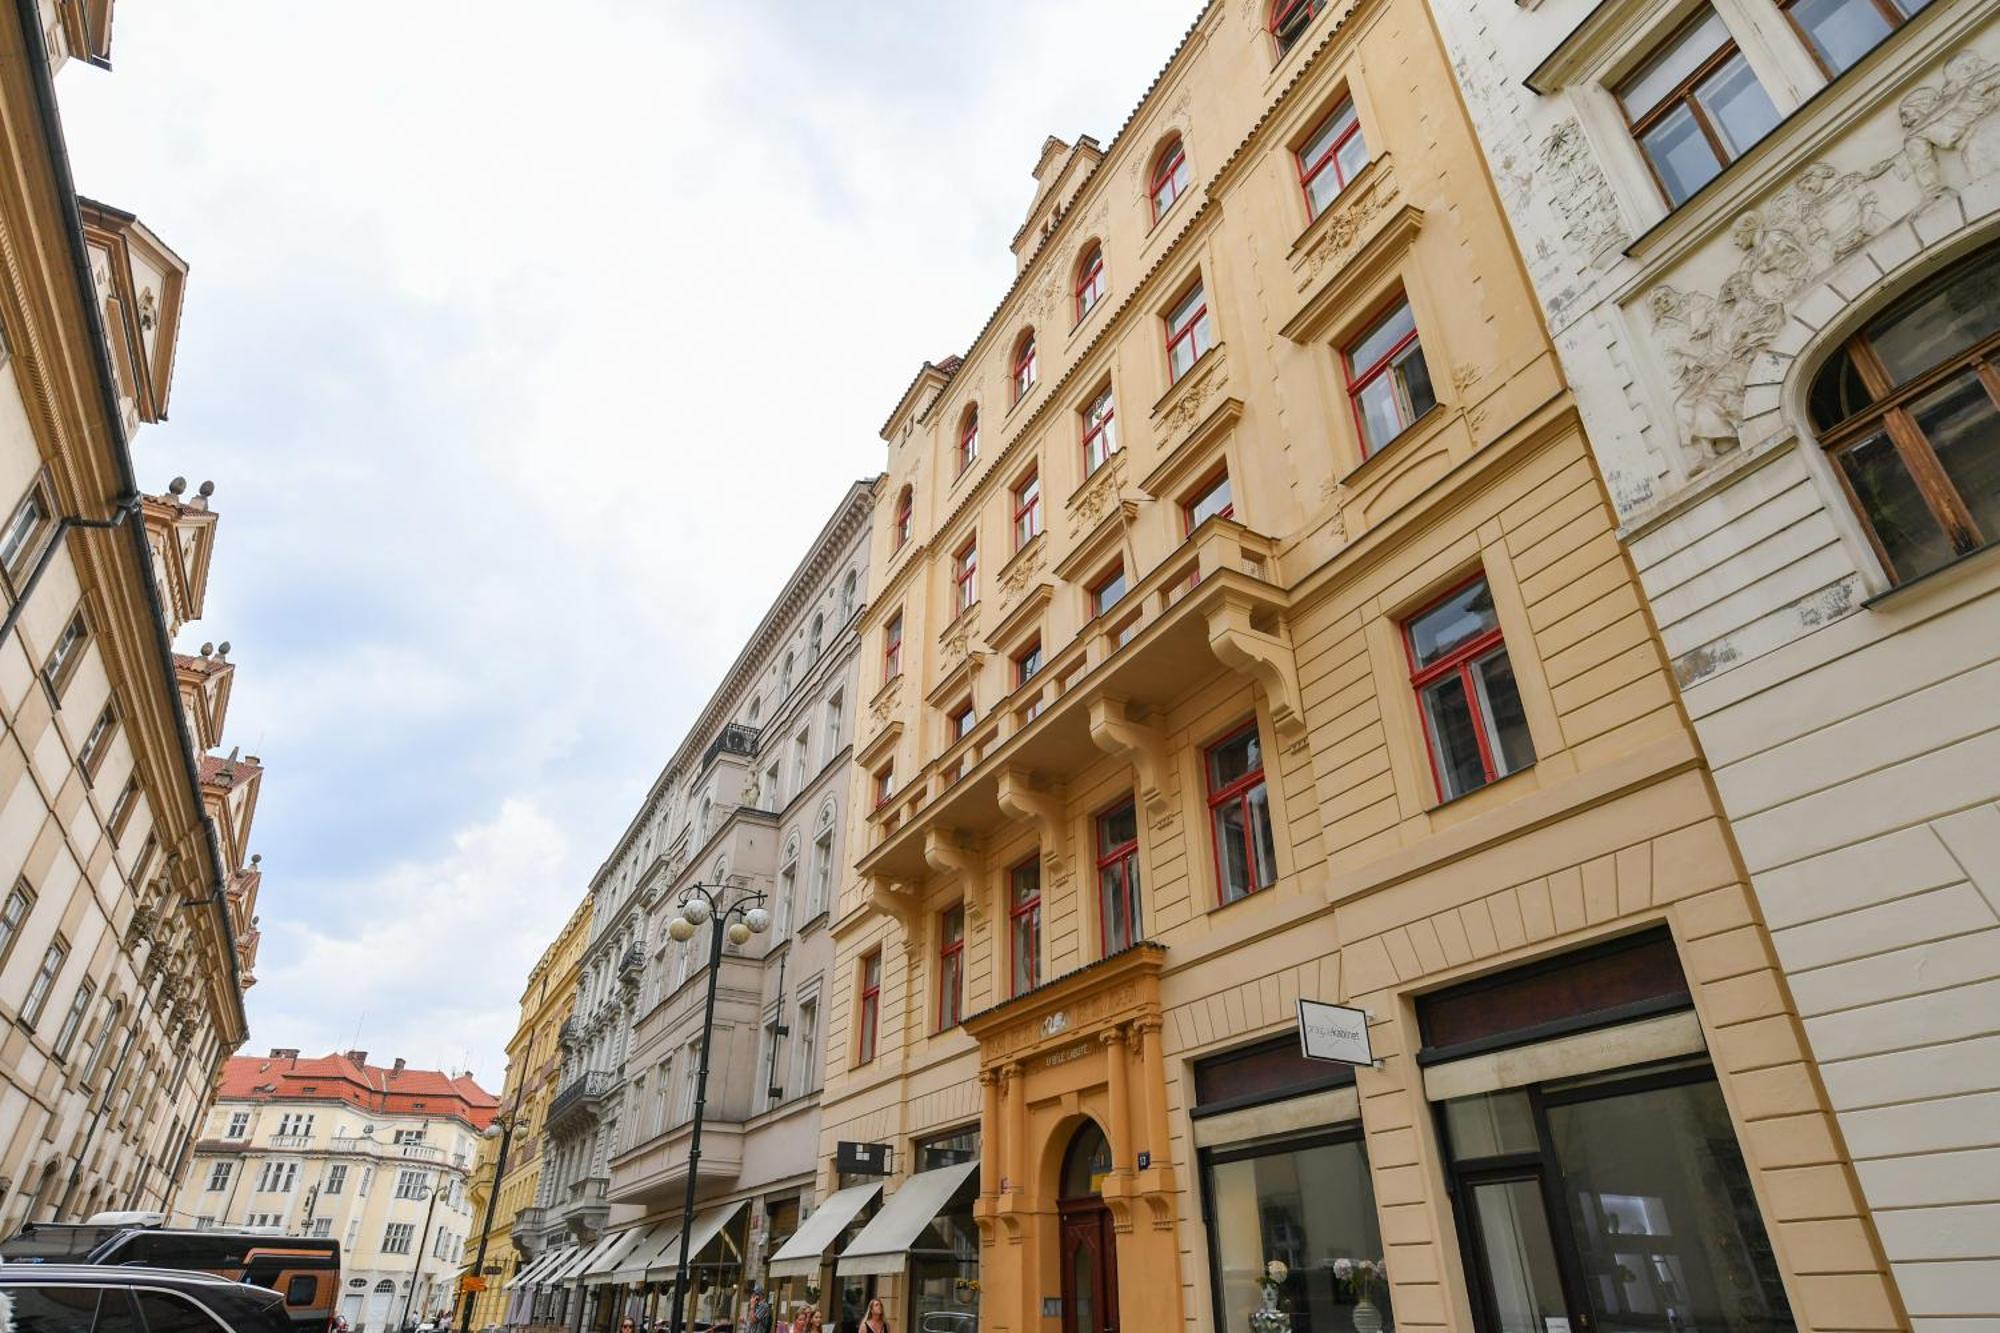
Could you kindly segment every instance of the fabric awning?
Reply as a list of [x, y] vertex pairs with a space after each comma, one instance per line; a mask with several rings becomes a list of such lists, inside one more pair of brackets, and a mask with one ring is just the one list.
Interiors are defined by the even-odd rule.
[[554, 1251], [550, 1250], [536, 1256], [520, 1269], [503, 1285], [503, 1289], [511, 1290], [532, 1282], [535, 1274], [552, 1258]]
[[909, 1250], [925, 1228], [943, 1211], [959, 1188], [978, 1171], [977, 1160], [911, 1174], [837, 1259], [838, 1276], [900, 1273], [906, 1268]]
[[634, 1247], [654, 1230], [649, 1226], [634, 1226], [620, 1231], [582, 1266], [577, 1270], [572, 1279], [589, 1286], [607, 1285], [612, 1282], [611, 1276]]
[[533, 1261], [526, 1270], [517, 1275], [515, 1281], [523, 1285], [540, 1285], [547, 1274], [556, 1266], [574, 1254], [574, 1246], [557, 1246], [550, 1249]]
[[595, 1273], [608, 1270], [606, 1259], [616, 1253], [622, 1254], [623, 1248], [631, 1242], [638, 1228], [623, 1228], [616, 1231], [608, 1231], [593, 1245], [587, 1249], [581, 1259], [570, 1267], [562, 1279], [563, 1284], [573, 1286], [586, 1281]]
[[[687, 1254], [691, 1265], [699, 1262], [704, 1251], [746, 1205], [747, 1200], [737, 1200], [711, 1209], [696, 1217], [688, 1238]], [[678, 1236], [671, 1247], [664, 1247], [659, 1257], [648, 1267], [648, 1278], [671, 1278], [677, 1270], [680, 1252], [679, 1240]]]
[[801, 1225], [767, 1263], [767, 1273], [772, 1278], [816, 1276], [828, 1250], [864, 1207], [882, 1191], [882, 1182], [878, 1182], [843, 1189], [829, 1196]]
[[677, 1252], [679, 1226], [677, 1220], [656, 1222], [644, 1237], [629, 1250], [617, 1268], [610, 1273], [609, 1281], [614, 1284], [634, 1284], [646, 1281], [649, 1268], [654, 1266], [662, 1254]]
[[568, 1255], [543, 1273], [539, 1281], [541, 1286], [563, 1285], [571, 1275], [594, 1250], [596, 1245], [578, 1245], [570, 1248]]

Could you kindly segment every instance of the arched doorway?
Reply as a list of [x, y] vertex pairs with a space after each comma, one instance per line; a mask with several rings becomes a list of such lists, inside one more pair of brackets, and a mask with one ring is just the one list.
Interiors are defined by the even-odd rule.
[[1095, 1122], [1086, 1122], [1076, 1130], [1064, 1155], [1058, 1202], [1060, 1217], [1060, 1257], [1063, 1299], [1063, 1333], [1117, 1333], [1119, 1326], [1116, 1245], [1111, 1215], [1100, 1194], [1100, 1184], [1112, 1169], [1112, 1153], [1106, 1135]]

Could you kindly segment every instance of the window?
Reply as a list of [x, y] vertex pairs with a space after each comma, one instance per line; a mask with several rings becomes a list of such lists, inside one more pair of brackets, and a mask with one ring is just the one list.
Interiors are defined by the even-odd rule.
[[954, 744], [970, 733], [976, 721], [974, 705], [972, 699], [965, 699], [949, 716], [949, 727], [950, 739]]
[[1289, 50], [1299, 39], [1326, 5], [1327, 0], [1273, 0], [1269, 25], [1281, 54]]
[[1038, 471], [1032, 471], [1013, 489], [1013, 529], [1015, 550], [1022, 548], [1043, 530], [1041, 495]]
[[1167, 317], [1166, 339], [1171, 382], [1176, 382], [1210, 349], [1212, 338], [1204, 288], [1198, 281], [1173, 307]]
[[826, 705], [825, 736], [825, 753], [829, 756], [837, 754], [842, 747], [843, 697], [839, 692], [830, 697]]
[[1408, 621], [1405, 628], [1415, 687], [1430, 748], [1439, 799], [1453, 800], [1533, 763], [1535, 756], [1520, 698], [1487, 582], [1477, 577]]
[[883, 641], [884, 679], [885, 684], [902, 674], [901, 659], [903, 632], [903, 618], [901, 612], [896, 612], [885, 625]]
[[1274, 882], [1277, 874], [1271, 819], [1259, 735], [1254, 722], [1208, 750], [1205, 761], [1219, 891], [1222, 903], [1233, 903]]
[[895, 513], [892, 540], [892, 549], [900, 550], [910, 540], [913, 522], [913, 492], [911, 487], [906, 485], [899, 494]]
[[228, 1161], [219, 1161], [212, 1164], [206, 1185], [207, 1192], [220, 1192], [226, 1190], [233, 1176], [233, 1163]]
[[405, 1169], [399, 1171], [393, 1196], [398, 1199], [411, 1200], [427, 1198], [429, 1175], [426, 1171]]
[[1779, 123], [1779, 114], [1719, 17], [1706, 6], [1672, 36], [1616, 92], [1634, 136], [1671, 206], [1677, 207]]
[[1033, 330], [1023, 334], [1017, 343], [1012, 362], [1012, 384], [1014, 401], [1019, 402], [1034, 387], [1037, 377], [1036, 343]]
[[1019, 995], [1035, 988], [1040, 982], [1039, 956], [1041, 891], [1040, 854], [1033, 855], [1010, 870], [1010, 923], [1012, 994]]
[[78, 763], [87, 778], [94, 777], [103, 760], [117, 726], [117, 716], [113, 703], [107, 702], [89, 732], [78, 754]]
[[877, 809], [887, 803], [895, 793], [894, 776], [894, 764], [892, 759], [874, 773], [874, 802]]
[[1101, 937], [1105, 956], [1133, 945], [1141, 936], [1137, 822], [1135, 804], [1129, 799], [1096, 819], [1096, 841]]
[[411, 1252], [414, 1238], [414, 1223], [389, 1223], [385, 1229], [381, 1250], [386, 1254], [407, 1254]]
[[260, 1192], [290, 1193], [296, 1182], [297, 1162], [266, 1161], [257, 1186]]
[[979, 421], [977, 407], [966, 408], [961, 424], [957, 452], [957, 471], [962, 475], [977, 460], [979, 444]]
[[1156, 158], [1149, 193], [1153, 221], [1157, 222], [1187, 189], [1190, 177], [1183, 141], [1176, 135], [1163, 146]]
[[787, 652], [782, 662], [779, 691], [780, 699], [789, 694], [794, 681], [795, 661], [795, 653]]
[[1088, 315], [1102, 299], [1106, 291], [1105, 267], [1102, 246], [1093, 242], [1084, 252], [1078, 264], [1075, 288], [1075, 314], [1078, 322]]
[[129, 778], [114, 802], [107, 821], [109, 833], [114, 841], [121, 837], [136, 806], [139, 793], [138, 779], [135, 775]]
[[1874, 319], [1835, 353], [1816, 374], [1807, 393], [1808, 414], [1889, 572], [1901, 583], [2000, 538], [2000, 298], [2000, 246], [1992, 246], [1920, 286]]
[[832, 834], [830, 830], [821, 833], [815, 841], [811, 911], [810, 918], [819, 916], [827, 910], [830, 899], [830, 882], [832, 859]]
[[343, 1194], [349, 1168], [344, 1164], [336, 1164], [329, 1167], [323, 1183], [322, 1194], [329, 1196]]
[[371, 1166], [364, 1166], [356, 1194], [361, 1197], [367, 1197], [370, 1192], [375, 1173], [375, 1169]]
[[44, 664], [42, 675], [50, 690], [59, 696], [81, 657], [82, 650], [88, 640], [88, 625], [80, 609], [63, 629]]
[[850, 569], [843, 579], [840, 598], [840, 614], [843, 622], [851, 615], [855, 607], [858, 594], [858, 576], [856, 571]]
[[1090, 589], [1092, 616], [1102, 615], [1122, 600], [1128, 589], [1122, 561], [1104, 575]]
[[343, 1248], [351, 1252], [358, 1243], [362, 1219], [356, 1218], [349, 1221]]
[[1083, 446], [1086, 476], [1093, 474], [1108, 461], [1117, 448], [1115, 424], [1115, 408], [1111, 386], [1107, 384], [1084, 409], [1082, 415]]
[[801, 1095], [812, 1090], [817, 1084], [818, 1071], [817, 1049], [818, 1002], [815, 998], [801, 1001], [798, 1012], [799, 1041], [795, 1059], [797, 1089]]
[[793, 770], [794, 792], [803, 792], [811, 775], [810, 760], [810, 737], [808, 731], [801, 731], [793, 738]]
[[33, 895], [24, 881], [18, 881], [7, 897], [4, 907], [0, 907], [0, 963], [8, 957], [34, 901]]
[[1320, 123], [1296, 153], [1301, 183], [1311, 216], [1317, 219], [1368, 162], [1367, 150], [1352, 101], [1343, 103]]
[[758, 723], [761, 713], [761, 698], [753, 697], [749, 704], [747, 712], [747, 725], [754, 726]]
[[1928, 7], [1930, 0], [1784, 0], [1782, 7], [1815, 56], [1823, 70], [1830, 78], [1846, 70], [1907, 20]]
[[50, 521], [50, 508], [41, 483], [37, 481], [21, 500], [0, 533], [0, 568], [10, 580], [18, 579]]
[[[329, 1217], [321, 1217], [314, 1220], [311, 1235], [316, 1238], [330, 1238], [332, 1233], [333, 1219]], [[292, 1278], [294, 1284], [303, 1283], [316, 1284], [308, 1287], [295, 1303], [305, 1303], [314, 1299], [317, 1279], [307, 1276]]]
[[1038, 638], [1013, 658], [1015, 679], [1014, 683], [1017, 688], [1031, 680], [1043, 667], [1042, 641]]
[[973, 606], [978, 599], [977, 571], [978, 563], [977, 541], [969, 541], [954, 554], [952, 573], [954, 588], [954, 606], [956, 614], [962, 614]]
[[56, 978], [67, 958], [67, 945], [58, 939], [47, 947], [43, 958], [22, 1005], [20, 1015], [21, 1023], [32, 1030], [39, 1022], [45, 1009]]
[[123, 1007], [123, 1000], [113, 999], [97, 1032], [83, 1075], [83, 1081], [87, 1084], [94, 1084], [110, 1053]]
[[311, 1135], [315, 1118], [313, 1113], [295, 1113], [287, 1112], [282, 1115], [278, 1132], [280, 1136], [299, 1135]]
[[942, 913], [940, 933], [938, 1028], [943, 1032], [958, 1025], [963, 1015], [963, 954], [965, 939], [965, 912], [962, 903]]
[[1394, 307], [1344, 352], [1344, 359], [1349, 392], [1365, 456], [1373, 454], [1389, 443], [1437, 404], [1427, 366], [1408, 300], [1399, 298]]
[[1183, 504], [1183, 512], [1186, 531], [1191, 532], [1210, 517], [1233, 518], [1233, 499], [1229, 474], [1225, 471], [1218, 474], [1202, 485], [1192, 497]]
[[858, 1023], [857, 1064], [865, 1065], [875, 1059], [879, 1037], [880, 993], [882, 970], [882, 956], [879, 949], [869, 953], [861, 961]]
[[95, 984], [87, 980], [80, 984], [63, 1019], [52, 1047], [55, 1059], [66, 1060], [82, 1028], [89, 1006], [96, 994]]
[[399, 1145], [421, 1145], [425, 1143], [425, 1131], [421, 1129], [396, 1129], [393, 1136], [393, 1143]]
[[241, 1139], [247, 1136], [250, 1118], [249, 1112], [239, 1112], [231, 1113], [225, 1135], [229, 1139]]

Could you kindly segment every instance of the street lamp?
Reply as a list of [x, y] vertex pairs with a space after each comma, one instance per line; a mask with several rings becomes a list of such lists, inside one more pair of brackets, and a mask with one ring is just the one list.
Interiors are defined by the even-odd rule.
[[769, 927], [770, 917], [763, 892], [742, 891], [734, 903], [725, 906], [721, 900], [726, 887], [692, 884], [684, 892], [668, 925], [668, 934], [679, 943], [687, 943], [704, 923], [712, 929], [702, 1030], [700, 1059], [697, 1073], [675, 1289], [671, 1333], [682, 1333], [689, 1291], [690, 1236], [694, 1218], [706, 1091], [721, 959], [725, 940], [740, 947]]
[[[481, 1133], [488, 1142], [498, 1136], [499, 1146], [495, 1169], [472, 1271], [483, 1285], [485, 1262], [493, 1219], [498, 1203], [498, 1196], [507, 1167], [508, 1156], [519, 1110], [520, 1093], [518, 1089], [515, 1104], [510, 1112], [498, 1115]], [[470, 1333], [476, 1291], [467, 1287], [458, 1324], [459, 1333]]]
[[416, 1288], [421, 1277], [421, 1269], [425, 1248], [428, 1244], [432, 1218], [441, 1187], [435, 1176], [427, 1187], [428, 1201], [422, 1232], [419, 1237], [399, 1328], [408, 1328], [410, 1320], [410, 1311]]

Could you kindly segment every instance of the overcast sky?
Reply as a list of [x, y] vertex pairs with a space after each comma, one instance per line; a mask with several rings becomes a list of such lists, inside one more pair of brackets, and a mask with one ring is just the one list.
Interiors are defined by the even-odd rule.
[[662, 0], [126, 0], [118, 6], [111, 73], [72, 63], [59, 82], [77, 181], [86, 194], [137, 213], [192, 265], [169, 421], [143, 430], [134, 448], [145, 485], [214, 479], [221, 523], [205, 618], [183, 631], [183, 648], [229, 639], [239, 670], [225, 739], [268, 765], [251, 849], [263, 854], [262, 945], [248, 1047], [367, 1048], [374, 1059], [468, 1068], [497, 1089], [522, 984], [667, 756], [847, 483], [881, 469], [879, 426], [922, 359], [964, 349], [1005, 289], [1043, 138], [1113, 135], [1198, 9], [1194, 0], [1017, 0], [953, 7], [903, 0], [769, 0], [703, 5]]

